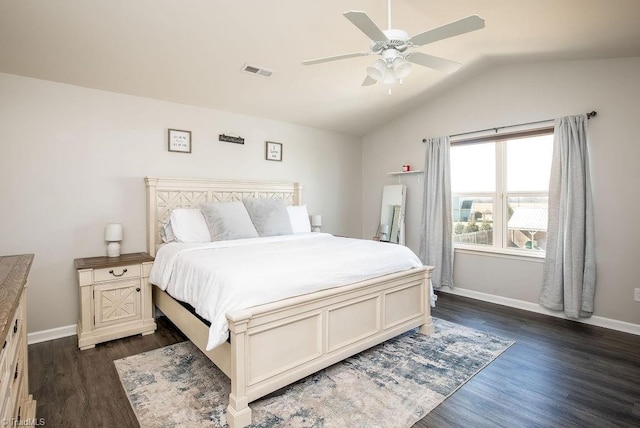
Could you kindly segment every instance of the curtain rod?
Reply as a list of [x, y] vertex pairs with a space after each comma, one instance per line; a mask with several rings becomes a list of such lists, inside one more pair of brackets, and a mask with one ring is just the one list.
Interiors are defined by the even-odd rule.
[[[537, 121], [517, 124], [491, 128], [455, 134], [450, 135], [450, 137], [455, 137], [483, 132], [494, 130], [496, 132], [501, 129], [511, 128], [516, 127], [544, 123], [551, 121], [555, 119], [549, 119], [547, 120]], [[597, 111], [590, 111], [592, 112], [586, 113], [587, 119], [591, 119], [597, 115]], [[424, 143], [428, 140], [425, 138], [421, 141]]]

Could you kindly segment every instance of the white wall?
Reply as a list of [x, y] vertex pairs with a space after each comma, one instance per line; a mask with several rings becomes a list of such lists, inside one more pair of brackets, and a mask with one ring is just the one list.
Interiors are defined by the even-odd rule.
[[[107, 222], [122, 222], [124, 226], [123, 252], [145, 251], [145, 176], [221, 178], [298, 181], [304, 185], [303, 198], [312, 213], [322, 213], [323, 230], [338, 234], [358, 236], [361, 228], [361, 142], [359, 138], [254, 117], [89, 89], [0, 73], [0, 214], [0, 255], [35, 253], [35, 260], [31, 271], [28, 310], [30, 332], [76, 324], [78, 315], [77, 287], [73, 265], [74, 258], [105, 255], [104, 227]], [[167, 152], [167, 128], [192, 130], [193, 154]], [[265, 161], [265, 140], [284, 143], [283, 162]], [[245, 146], [216, 141], [218, 133], [236, 133], [246, 138]]]
[[[363, 138], [363, 235], [368, 236], [374, 232], [378, 221], [382, 185], [395, 182], [385, 174], [400, 169], [402, 164], [409, 163], [416, 168], [424, 167], [423, 137], [447, 135], [499, 126], [541, 120], [596, 110], [599, 115], [589, 122], [591, 167], [595, 206], [597, 267], [598, 271], [595, 307], [595, 315], [640, 325], [640, 303], [633, 301], [633, 289], [640, 286], [636, 269], [640, 239], [640, 142], [640, 58], [610, 60], [525, 63], [510, 65], [496, 65], [429, 101], [412, 114], [388, 124]], [[454, 272], [454, 282], [460, 288], [536, 303], [539, 295], [543, 263], [456, 253]], [[421, 184], [417, 177], [403, 178], [408, 187], [407, 244], [417, 252], [419, 245], [419, 219], [422, 203]]]

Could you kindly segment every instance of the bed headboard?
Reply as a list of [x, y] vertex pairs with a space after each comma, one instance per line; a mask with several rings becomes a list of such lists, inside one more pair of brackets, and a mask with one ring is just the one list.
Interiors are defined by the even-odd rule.
[[205, 179], [192, 179], [145, 177], [147, 204], [147, 250], [152, 257], [161, 243], [160, 230], [164, 221], [168, 218], [173, 208], [199, 208], [201, 203], [232, 201], [238, 201], [247, 198], [270, 198], [283, 199], [287, 205], [300, 205], [302, 187], [299, 183], [281, 182], [228, 180]]

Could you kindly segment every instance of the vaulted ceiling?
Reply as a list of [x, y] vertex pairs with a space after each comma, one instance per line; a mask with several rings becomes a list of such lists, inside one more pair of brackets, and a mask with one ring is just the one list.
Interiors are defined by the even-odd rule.
[[[15, 74], [98, 89], [247, 114], [355, 135], [365, 134], [425, 101], [443, 86], [460, 81], [485, 68], [513, 61], [569, 59], [597, 59], [640, 56], [640, 0], [396, 0], [392, 2], [392, 26], [413, 35], [476, 13], [486, 20], [486, 28], [420, 47], [415, 50], [459, 62], [464, 65], [451, 75], [415, 65], [403, 84], [393, 86], [391, 96], [386, 85], [361, 86], [367, 68], [377, 57], [365, 56], [309, 66], [302, 65], [302, 60], [369, 50], [369, 39], [341, 14], [348, 10], [364, 10], [381, 29], [387, 29], [387, 0], [278, 0], [264, 1], [180, 0], [0, 0], [0, 72]], [[271, 78], [264, 78], [240, 72], [245, 62], [275, 71]]]

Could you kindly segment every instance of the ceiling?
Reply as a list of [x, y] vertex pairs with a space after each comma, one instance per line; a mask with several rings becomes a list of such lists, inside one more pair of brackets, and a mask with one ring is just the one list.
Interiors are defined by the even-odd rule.
[[[596, 59], [640, 56], [640, 0], [396, 0], [392, 2], [392, 25], [413, 35], [476, 13], [486, 20], [487, 28], [420, 47], [418, 51], [460, 62], [463, 68], [450, 75], [415, 65], [403, 85], [393, 86], [391, 96], [383, 83], [362, 88], [366, 67], [376, 59], [373, 55], [303, 67], [302, 60], [368, 50], [369, 40], [341, 14], [348, 10], [364, 10], [382, 30], [387, 28], [387, 0], [274, 0], [268, 1], [176, 0], [0, 0], [0, 71], [81, 86], [252, 115], [355, 135], [363, 135], [423, 103], [440, 88], [494, 65], [514, 61], [569, 59]], [[240, 72], [246, 62], [276, 71], [270, 79]]]

